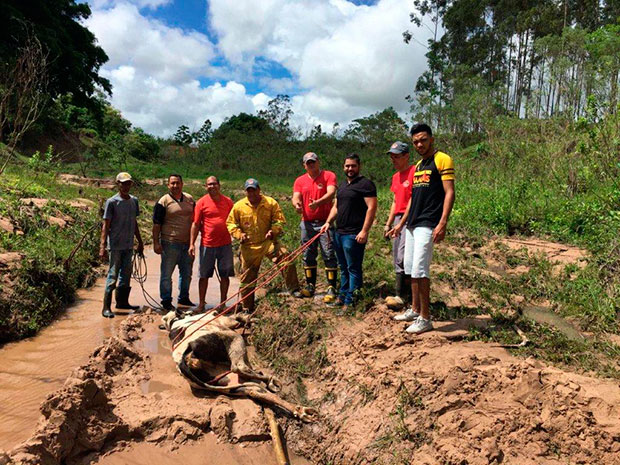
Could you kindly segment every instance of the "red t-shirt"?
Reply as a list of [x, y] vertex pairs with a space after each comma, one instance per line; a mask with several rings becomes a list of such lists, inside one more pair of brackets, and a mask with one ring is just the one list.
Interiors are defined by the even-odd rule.
[[294, 183], [293, 192], [297, 192], [301, 193], [302, 199], [302, 217], [304, 221], [326, 220], [334, 202], [328, 202], [321, 205], [316, 210], [311, 210], [309, 207], [310, 202], [319, 199], [326, 194], [328, 185], [337, 186], [337, 179], [334, 173], [323, 169], [316, 178], [312, 179], [308, 173], [298, 177]]
[[233, 206], [233, 200], [221, 194], [220, 200], [216, 202], [207, 194], [198, 200], [195, 206], [193, 222], [200, 226], [201, 230], [201, 245], [207, 247], [220, 247], [226, 245], [231, 244], [231, 238], [226, 225], [227, 218]]
[[394, 193], [395, 209], [394, 214], [403, 214], [405, 211], [411, 197], [412, 189], [412, 178], [415, 171], [415, 165], [412, 165], [402, 172], [396, 172], [393, 176], [390, 190]]

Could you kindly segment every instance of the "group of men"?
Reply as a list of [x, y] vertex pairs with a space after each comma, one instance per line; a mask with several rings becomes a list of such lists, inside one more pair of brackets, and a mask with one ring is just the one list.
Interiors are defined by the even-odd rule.
[[[179, 268], [178, 306], [194, 307], [195, 313], [204, 311], [209, 280], [216, 269], [220, 280], [220, 304], [227, 300], [230, 278], [234, 275], [232, 237], [240, 242], [240, 285], [243, 310], [254, 311], [254, 291], [262, 260], [266, 258], [281, 266], [286, 285], [292, 295], [301, 298], [314, 296], [316, 289], [318, 251], [320, 247], [328, 286], [323, 300], [328, 306], [345, 307], [354, 303], [363, 287], [363, 260], [370, 229], [377, 213], [377, 191], [373, 182], [361, 175], [361, 161], [357, 154], [346, 155], [344, 162], [345, 179], [339, 185], [333, 172], [321, 169], [318, 156], [311, 151], [301, 158], [306, 172], [297, 178], [293, 187], [292, 205], [301, 216], [300, 223], [305, 286], [301, 289], [294, 264], [279, 240], [286, 220], [277, 201], [262, 193], [259, 182], [251, 177], [244, 183], [245, 197], [235, 203], [221, 192], [219, 179], [213, 175], [206, 179], [207, 194], [197, 201], [184, 191], [181, 175], [171, 174], [168, 178], [168, 192], [156, 203], [153, 213], [153, 249], [161, 258], [160, 295], [163, 309], [172, 311], [172, 272]], [[404, 307], [411, 293], [412, 305], [403, 313], [395, 316], [394, 320], [411, 322], [406, 331], [415, 334], [431, 330], [429, 299], [430, 289], [430, 265], [433, 244], [443, 240], [454, 201], [454, 166], [450, 156], [435, 150], [431, 128], [425, 124], [415, 124], [410, 131], [413, 144], [421, 159], [414, 165], [410, 164], [408, 144], [398, 141], [388, 149], [395, 171], [391, 187], [394, 196], [384, 231], [385, 238], [393, 238], [393, 256], [397, 294], [391, 300]], [[134, 235], [138, 243], [138, 252], [142, 253], [143, 245], [136, 219], [139, 214], [138, 200], [130, 194], [132, 179], [128, 173], [119, 173], [116, 180], [120, 192], [106, 201], [99, 256], [103, 259], [109, 253], [110, 266], [104, 296], [103, 317], [114, 317], [111, 307], [112, 293], [116, 286], [116, 309], [134, 309], [128, 302]], [[189, 297], [193, 261], [196, 255], [195, 242], [201, 233], [199, 255], [199, 301], [196, 306]], [[341, 273], [338, 287], [338, 267]]]

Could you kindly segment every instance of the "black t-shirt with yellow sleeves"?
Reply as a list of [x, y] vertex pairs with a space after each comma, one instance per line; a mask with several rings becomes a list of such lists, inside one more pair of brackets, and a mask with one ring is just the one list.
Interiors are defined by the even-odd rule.
[[429, 227], [434, 228], [439, 222], [442, 215], [445, 195], [442, 180], [455, 180], [454, 163], [450, 156], [438, 150], [434, 155], [428, 158], [418, 161], [413, 175], [411, 205], [407, 221], [407, 228], [424, 227]]

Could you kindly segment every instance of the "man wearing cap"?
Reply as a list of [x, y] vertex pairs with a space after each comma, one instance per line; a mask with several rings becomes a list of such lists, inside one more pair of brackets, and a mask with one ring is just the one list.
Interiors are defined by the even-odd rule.
[[[415, 170], [414, 166], [409, 164], [409, 148], [407, 144], [399, 141], [393, 143], [386, 153], [390, 156], [395, 172], [392, 178], [390, 189], [394, 195], [387, 221], [384, 228], [384, 237], [389, 238], [389, 232], [394, 224], [398, 224], [402, 218], [411, 196], [412, 175]], [[411, 288], [410, 276], [405, 273], [404, 268], [405, 230], [403, 229], [393, 240], [393, 262], [396, 275], [395, 287], [397, 295], [387, 297], [386, 302], [389, 308], [400, 309], [407, 303]]]
[[[134, 241], [134, 235], [138, 242], [137, 252], [141, 254], [143, 250], [143, 243], [137, 221], [139, 213], [138, 199], [129, 193], [133, 183], [131, 175], [125, 172], [120, 172], [115, 179], [118, 187], [118, 193], [105, 201], [99, 255], [102, 260], [109, 256], [109, 266], [104, 295], [102, 315], [110, 319], [115, 316], [111, 309], [112, 293], [116, 287], [116, 308], [134, 310], [140, 307], [130, 305], [128, 301], [130, 290], [130, 282], [132, 271], [132, 260]], [[118, 288], [116, 285], [118, 279]]]
[[373, 182], [360, 175], [361, 163], [359, 156], [354, 153], [345, 156], [344, 167], [346, 179], [337, 187], [336, 200], [325, 223], [321, 228], [320, 233], [326, 232], [336, 220], [336, 230], [334, 236], [334, 246], [341, 272], [341, 280], [338, 300], [335, 304], [347, 306], [353, 304], [357, 293], [363, 284], [362, 264], [369, 232], [375, 217], [377, 206], [377, 195], [376, 188]]
[[179, 286], [178, 305], [192, 307], [194, 306], [189, 297], [193, 259], [189, 254], [190, 235], [195, 203], [191, 195], [183, 192], [183, 181], [180, 174], [171, 174], [168, 178], [168, 193], [160, 198], [153, 208], [153, 226], [152, 231], [154, 252], [161, 255], [160, 278], [160, 295], [162, 307], [167, 311], [175, 310], [172, 304], [172, 275], [177, 265], [179, 270]]
[[[331, 209], [337, 185], [337, 178], [333, 172], [320, 169], [320, 163], [316, 154], [308, 151], [301, 160], [307, 173], [296, 179], [293, 188], [292, 203], [298, 213], [302, 214], [301, 229], [301, 244], [305, 244], [319, 234], [321, 226], [325, 223]], [[300, 293], [305, 297], [310, 297], [314, 295], [317, 276], [317, 259], [319, 243], [325, 267], [328, 288], [323, 302], [330, 304], [336, 300], [337, 261], [332, 245], [333, 230], [330, 230], [306, 248], [303, 253], [303, 259], [304, 269], [307, 285]]]
[[189, 253], [193, 258], [195, 254], [195, 243], [199, 230], [201, 234], [200, 259], [199, 300], [197, 312], [204, 311], [209, 278], [213, 276], [216, 264], [220, 281], [220, 303], [227, 301], [230, 277], [234, 275], [233, 254], [230, 235], [227, 228], [226, 220], [233, 206], [232, 199], [221, 194], [219, 179], [215, 176], [209, 176], [206, 180], [207, 194], [198, 200], [195, 209], [191, 233]]
[[[270, 197], [262, 194], [258, 181], [250, 177], [243, 185], [247, 196], [235, 203], [227, 219], [227, 225], [230, 235], [241, 242], [241, 270], [240, 285], [242, 292], [244, 309], [250, 312], [254, 310], [254, 293], [249, 294], [255, 287], [254, 281], [257, 279], [262, 259], [266, 257], [276, 263], [286, 256], [287, 251], [277, 240], [278, 236], [282, 234], [285, 218], [277, 201]], [[291, 262], [283, 271], [284, 278], [288, 289], [296, 297], [301, 297], [295, 265]]]
[[447, 224], [455, 199], [454, 179], [455, 181], [454, 163], [448, 155], [435, 149], [431, 128], [426, 124], [421, 123], [413, 126], [410, 131], [413, 144], [421, 158], [416, 164], [412, 186], [412, 194], [406, 210], [401, 220], [391, 233], [392, 237], [398, 236], [402, 229], [406, 227], [404, 270], [411, 276], [412, 298], [412, 308], [393, 318], [398, 321], [413, 321], [406, 329], [408, 333], [418, 334], [432, 330], [433, 326], [430, 320], [430, 266], [433, 244], [441, 242], [445, 238]]

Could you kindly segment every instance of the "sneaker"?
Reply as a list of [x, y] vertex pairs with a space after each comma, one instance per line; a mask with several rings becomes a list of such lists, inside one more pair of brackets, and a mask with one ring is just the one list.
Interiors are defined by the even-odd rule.
[[425, 319], [420, 316], [408, 327], [407, 327], [405, 331], [412, 334], [420, 334], [429, 331], [433, 330], [433, 326], [431, 321]]
[[323, 299], [324, 303], [328, 305], [333, 304], [337, 299], [337, 293], [334, 287], [333, 286], [329, 286], [325, 295]]
[[191, 301], [189, 298], [185, 298], [183, 299], [179, 299], [177, 302], [178, 306], [194, 307], [197, 305]]
[[301, 296], [304, 297], [309, 297], [307, 298], [314, 296], [315, 290], [315, 289], [314, 285], [310, 284], [307, 284], [300, 292]]
[[414, 321], [420, 316], [418, 312], [414, 311], [413, 308], [410, 307], [403, 313], [393, 316], [394, 321]]

